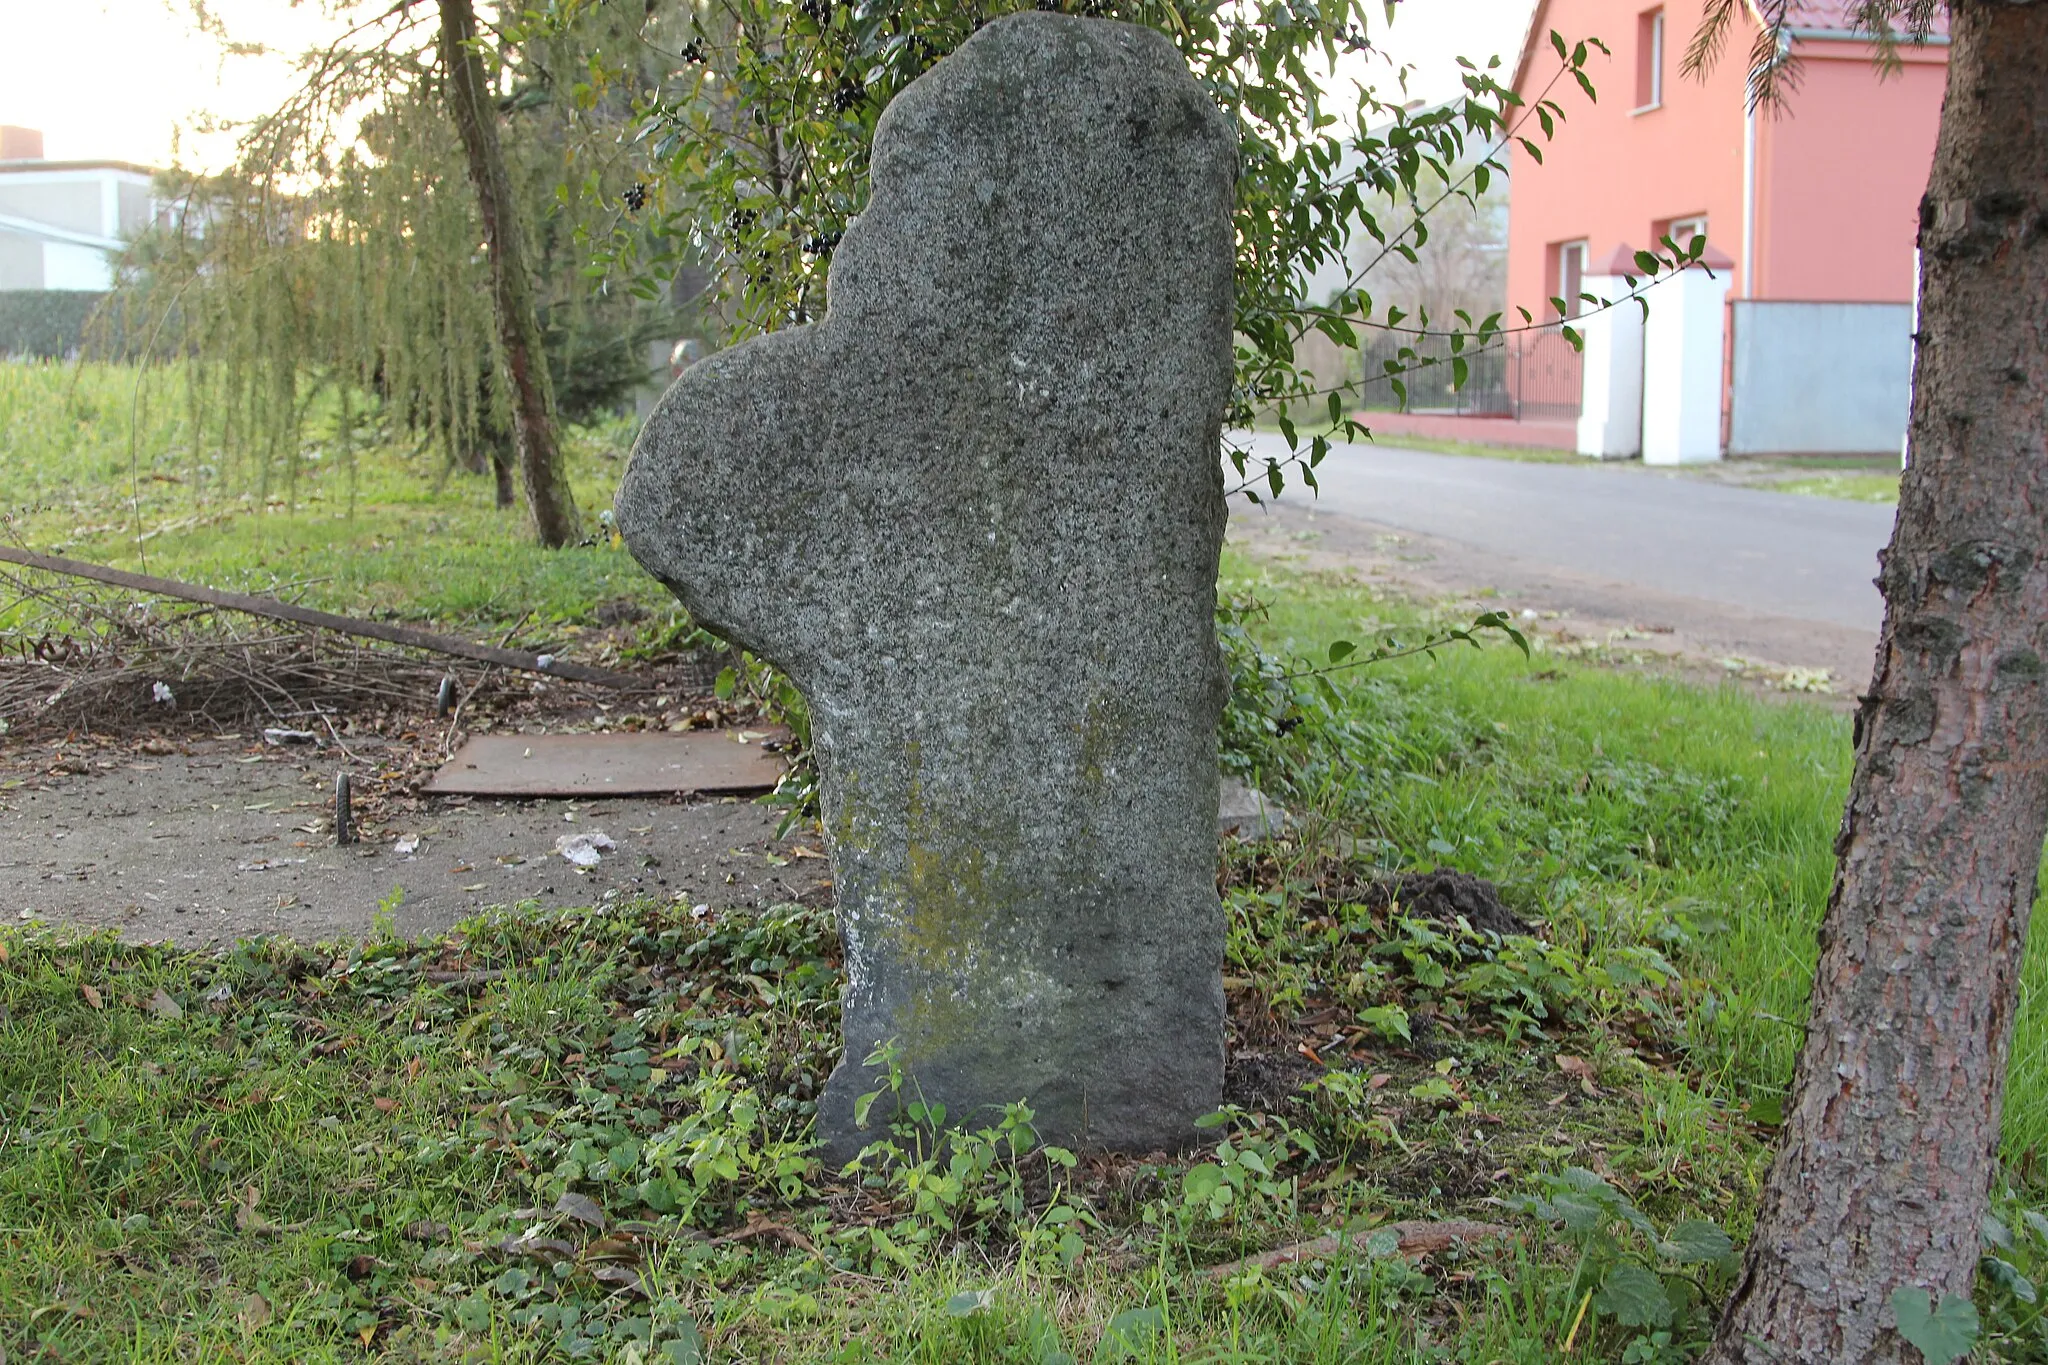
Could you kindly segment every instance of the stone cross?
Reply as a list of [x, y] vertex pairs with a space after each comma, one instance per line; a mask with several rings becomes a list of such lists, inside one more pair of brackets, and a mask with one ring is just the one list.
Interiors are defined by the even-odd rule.
[[1045, 1140], [1138, 1151], [1184, 1144], [1222, 1096], [1224, 923], [1216, 893], [1217, 721], [1228, 687], [1213, 634], [1214, 587], [1225, 516], [1218, 435], [1232, 377], [1234, 131], [1162, 35], [1124, 24], [1026, 11], [989, 24], [894, 99], [875, 131], [871, 201], [837, 247], [823, 321], [760, 337], [701, 361], [669, 389], [639, 439], [615, 509], [627, 546], [705, 626], [782, 667], [808, 698], [845, 953], [844, 1054], [819, 1105], [819, 1136], [831, 1156], [849, 1157], [881, 1132], [855, 1125], [857, 1098], [881, 1087], [870, 1051], [893, 1042], [918, 1097], [945, 1105], [947, 1124], [993, 1124], [1008, 1101], [1028, 1101]]

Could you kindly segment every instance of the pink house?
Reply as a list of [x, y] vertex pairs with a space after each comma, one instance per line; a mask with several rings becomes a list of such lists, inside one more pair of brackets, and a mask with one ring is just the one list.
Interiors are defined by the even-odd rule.
[[[1888, 77], [1875, 65], [1873, 48], [1818, 5], [1805, 5], [1789, 35], [1799, 72], [1782, 110], [1746, 110], [1747, 57], [1759, 24], [1744, 6], [1718, 62], [1703, 82], [1680, 76], [1678, 63], [1702, 16], [1699, 0], [1641, 7], [1638, 0], [1539, 0], [1512, 86], [1529, 103], [1547, 93], [1565, 107], [1569, 119], [1538, 165], [1517, 145], [1512, 148], [1507, 302], [1543, 317], [1577, 259], [1589, 262], [1620, 244], [1647, 248], [1666, 232], [1701, 230], [1734, 264], [1733, 299], [1911, 303], [1918, 201], [1927, 183], [1946, 73], [1946, 44], [1901, 48], [1901, 69]], [[1599, 101], [1592, 105], [1560, 71], [1547, 35], [1554, 28], [1569, 40], [1598, 35], [1613, 52], [1590, 63]]]
[[[1548, 96], [1567, 114], [1538, 161], [1511, 145], [1506, 285], [1509, 322], [1557, 320], [1553, 298], [1589, 291], [1610, 298], [1632, 251], [1704, 232], [1715, 280], [1686, 277], [1653, 288], [1648, 326], [1612, 313], [1580, 320], [1587, 337], [1585, 403], [1576, 432], [1581, 453], [1678, 461], [1737, 454], [1897, 452], [1903, 435], [1909, 391], [1918, 204], [1928, 178], [1946, 76], [1946, 37], [1901, 47], [1898, 70], [1880, 71], [1872, 42], [1848, 29], [1839, 0], [1797, 0], [1783, 41], [1799, 65], [1782, 108], [1748, 109], [1748, 58], [1761, 21], [1744, 3], [1706, 79], [1682, 77], [1679, 62], [1701, 19], [1702, 0], [1538, 0], [1512, 81], [1527, 107]], [[1568, 41], [1599, 37], [1611, 51], [1588, 62], [1598, 101], [1590, 102], [1566, 74], [1549, 40], [1554, 29]], [[1553, 430], [1523, 440], [1563, 445]]]

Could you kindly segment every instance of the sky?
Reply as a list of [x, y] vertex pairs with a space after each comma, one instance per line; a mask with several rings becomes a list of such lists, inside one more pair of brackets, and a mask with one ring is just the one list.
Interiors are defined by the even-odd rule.
[[[230, 158], [232, 136], [204, 130], [210, 121], [252, 118], [281, 104], [296, 84], [290, 57], [337, 31], [324, 0], [205, 0], [236, 40], [269, 48], [264, 55], [230, 56], [193, 22], [192, 0], [0, 0], [0, 121], [44, 130], [46, 156], [55, 159], [114, 159], [159, 166], [177, 163], [204, 170], [218, 169]], [[1371, 30], [1384, 55], [1371, 63], [1347, 63], [1342, 78], [1371, 80], [1393, 98], [1392, 66], [1400, 62], [1416, 67], [1409, 96], [1432, 102], [1458, 92], [1456, 57], [1479, 61], [1498, 52], [1509, 69], [1533, 0], [1398, 0], [1393, 25]]]

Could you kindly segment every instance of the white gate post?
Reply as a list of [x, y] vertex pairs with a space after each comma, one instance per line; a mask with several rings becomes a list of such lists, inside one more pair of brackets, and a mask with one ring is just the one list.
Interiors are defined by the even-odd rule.
[[[1582, 399], [1575, 446], [1579, 454], [1598, 459], [1630, 459], [1642, 452], [1643, 318], [1640, 306], [1631, 299], [1574, 320], [1582, 336]], [[1631, 248], [1622, 243], [1583, 280], [1582, 291], [1607, 300], [1621, 299], [1630, 291], [1625, 275], [1638, 275]]]
[[1644, 463], [1666, 465], [1717, 460], [1722, 457], [1721, 412], [1726, 298], [1733, 262], [1709, 246], [1700, 261], [1663, 280], [1648, 292], [1650, 308], [1643, 335], [1642, 448]]

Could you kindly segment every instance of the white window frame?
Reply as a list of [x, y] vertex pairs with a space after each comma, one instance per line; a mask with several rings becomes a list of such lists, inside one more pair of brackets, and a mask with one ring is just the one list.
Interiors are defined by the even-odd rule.
[[1629, 112], [1633, 114], [1647, 113], [1662, 108], [1663, 77], [1667, 12], [1661, 5], [1651, 13], [1649, 67], [1650, 75], [1648, 100]]
[[[1562, 320], [1569, 320], [1579, 317], [1583, 303], [1579, 296], [1584, 290], [1585, 274], [1590, 261], [1589, 240], [1584, 238], [1556, 244], [1558, 296], [1564, 300], [1566, 307]], [[1576, 258], [1576, 273], [1568, 268], [1568, 262]]]
[[1681, 248], [1686, 246], [1692, 236], [1707, 236], [1709, 220], [1707, 215], [1697, 215], [1692, 217], [1671, 220], [1665, 235]]

